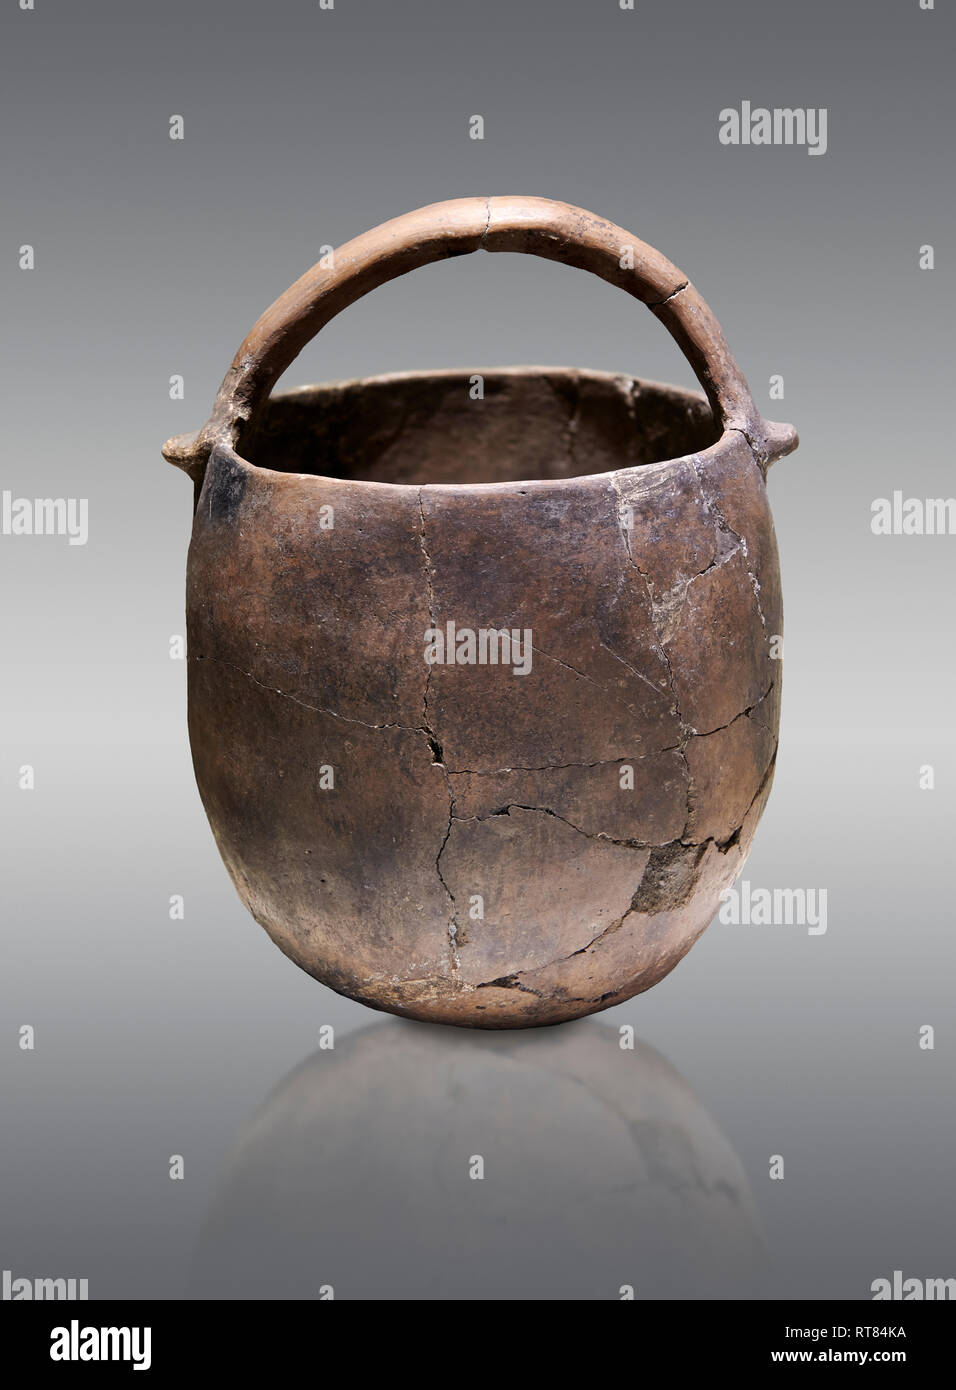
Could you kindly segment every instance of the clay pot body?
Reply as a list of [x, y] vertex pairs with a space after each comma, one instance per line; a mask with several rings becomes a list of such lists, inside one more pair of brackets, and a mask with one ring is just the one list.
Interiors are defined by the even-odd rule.
[[[165, 447], [198, 484], [187, 583], [190, 736], [198, 785], [218, 846], [243, 902], [287, 955], [333, 989], [382, 1010], [440, 1022], [494, 1028], [549, 1024], [606, 1008], [648, 988], [670, 971], [704, 929], [743, 863], [771, 785], [779, 723], [780, 669], [771, 640], [782, 632], [778, 561], [765, 484], [766, 466], [796, 444], [792, 430], [761, 421], [709, 311], [676, 269], [648, 249], [638, 271], [615, 271], [613, 252], [628, 234], [577, 210], [535, 199], [472, 199], [414, 213], [344, 247], [333, 273], [311, 272], [266, 314], [236, 358], [205, 431]], [[541, 368], [407, 374], [267, 396], [278, 374], [320, 324], [375, 283], [471, 241], [490, 249], [531, 250], [595, 270], [650, 304], [688, 353], [710, 398], [621, 376]], [[484, 398], [471, 398], [475, 371], [483, 377]]]

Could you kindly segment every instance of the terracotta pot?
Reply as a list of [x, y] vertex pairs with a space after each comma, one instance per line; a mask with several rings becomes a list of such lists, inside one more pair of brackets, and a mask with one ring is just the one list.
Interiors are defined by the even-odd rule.
[[[690, 948], [742, 866], [771, 785], [779, 718], [781, 604], [777, 554], [764, 477], [771, 462], [797, 445], [793, 428], [763, 421], [709, 309], [679, 269], [624, 231], [577, 208], [536, 198], [477, 198], [439, 204], [391, 221], [340, 248], [331, 268], [314, 267], [267, 310], [238, 351], [203, 430], [168, 441], [163, 453], [196, 481], [196, 506], [188, 564], [189, 728], [198, 785], [221, 853], [243, 902], [286, 954], [333, 989], [378, 1008], [421, 1019], [478, 1027], [522, 1027], [557, 1022], [615, 1005], [659, 981]], [[370, 289], [421, 264], [475, 250], [528, 252], [591, 271], [646, 303], [681, 345], [707, 395], [586, 371], [533, 368], [485, 371], [479, 399], [472, 370], [389, 376], [269, 396], [275, 381], [319, 328]]]

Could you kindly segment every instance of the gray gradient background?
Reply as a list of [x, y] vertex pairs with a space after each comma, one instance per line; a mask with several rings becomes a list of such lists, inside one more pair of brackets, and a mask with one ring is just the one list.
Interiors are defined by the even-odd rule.
[[[869, 503], [897, 488], [920, 497], [952, 494], [953, 7], [921, 13], [916, 0], [652, 1], [623, 14], [614, 0], [339, 0], [331, 13], [309, 0], [41, 0], [31, 15], [9, 2], [2, 13], [2, 255], [4, 426], [2, 484], [17, 494], [89, 497], [90, 543], [0, 537], [3, 574], [0, 1265], [22, 1274], [87, 1276], [92, 1297], [243, 1293], [311, 1297], [328, 1282], [340, 1297], [612, 1297], [628, 1282], [639, 1295], [864, 1298], [879, 1275], [954, 1276], [953, 1147], [953, 537], [872, 537]], [[330, 244], [431, 200], [483, 193], [536, 193], [587, 206], [632, 230], [679, 263], [713, 306], [764, 411], [798, 425], [802, 448], [769, 475], [784, 578], [787, 652], [782, 737], [775, 787], [744, 876], [755, 885], [827, 888], [829, 931], [714, 925], [665, 983], [593, 1022], [503, 1039], [388, 1021], [323, 989], [285, 960], [242, 908], [221, 865], [193, 782], [185, 728], [185, 664], [167, 659], [169, 634], [180, 633], [192, 490], [158, 453], [165, 436], [201, 424], [233, 351], [261, 310]], [[601, 282], [531, 258], [476, 255], [426, 269], [378, 291], [332, 324], [289, 371], [285, 385], [412, 367], [539, 362], [590, 366], [692, 384], [690, 371], [654, 317]], [[829, 152], [719, 146], [716, 113], [746, 98], [759, 105], [829, 107]], [[620, 1052], [614, 1030], [626, 1021], [655, 1052]], [[340, 1045], [310, 1062], [322, 1023], [334, 1023]], [[36, 244], [37, 270], [17, 270], [20, 243]], [[468, 1181], [467, 1156], [485, 1154], [487, 1180]], [[936, 245], [937, 270], [917, 271], [921, 243]], [[169, 894], [185, 894], [186, 921], [168, 921]], [[16, 789], [23, 762], [37, 767], [36, 791]], [[769, 374], [784, 374], [786, 401], [768, 401]], [[466, 138], [471, 113], [486, 116], [484, 143]], [[17, 1048], [21, 1023], [37, 1028], [36, 1052]], [[185, 1155], [185, 1182], [168, 1180], [169, 1154]], [[185, 374], [186, 401], [168, 400], [170, 374]], [[935, 1024], [936, 1051], [918, 1050], [917, 1029]], [[185, 115], [185, 142], [167, 139], [172, 112]], [[937, 790], [917, 789], [922, 763], [935, 765]], [[786, 1180], [768, 1180], [770, 1154], [785, 1155]]]

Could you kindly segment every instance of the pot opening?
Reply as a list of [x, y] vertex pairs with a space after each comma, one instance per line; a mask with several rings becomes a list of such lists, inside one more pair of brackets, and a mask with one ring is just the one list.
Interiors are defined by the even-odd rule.
[[277, 395], [268, 402], [254, 437], [241, 451], [254, 466], [280, 472], [419, 486], [440, 483], [491, 483], [564, 478], [644, 466], [704, 450], [719, 440], [721, 431], [705, 398], [698, 393], [624, 376], [568, 369], [517, 368], [399, 374], [305, 388]]

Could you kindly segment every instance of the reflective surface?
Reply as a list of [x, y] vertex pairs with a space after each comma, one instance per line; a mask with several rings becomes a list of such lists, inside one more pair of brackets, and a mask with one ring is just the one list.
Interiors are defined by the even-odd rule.
[[287, 1077], [241, 1130], [219, 1185], [197, 1259], [194, 1289], [211, 1297], [317, 1297], [321, 1285], [332, 1284], [338, 1297], [470, 1298], [569, 1297], [618, 1296], [621, 1283], [633, 1286], [636, 1296], [744, 1295], [765, 1263], [758, 1218], [741, 1162], [699, 1101], [661, 1055], [598, 1021], [525, 1035], [483, 1037], [400, 1023], [374, 1024], [351, 1035], [334, 1051], [319, 1051]]

